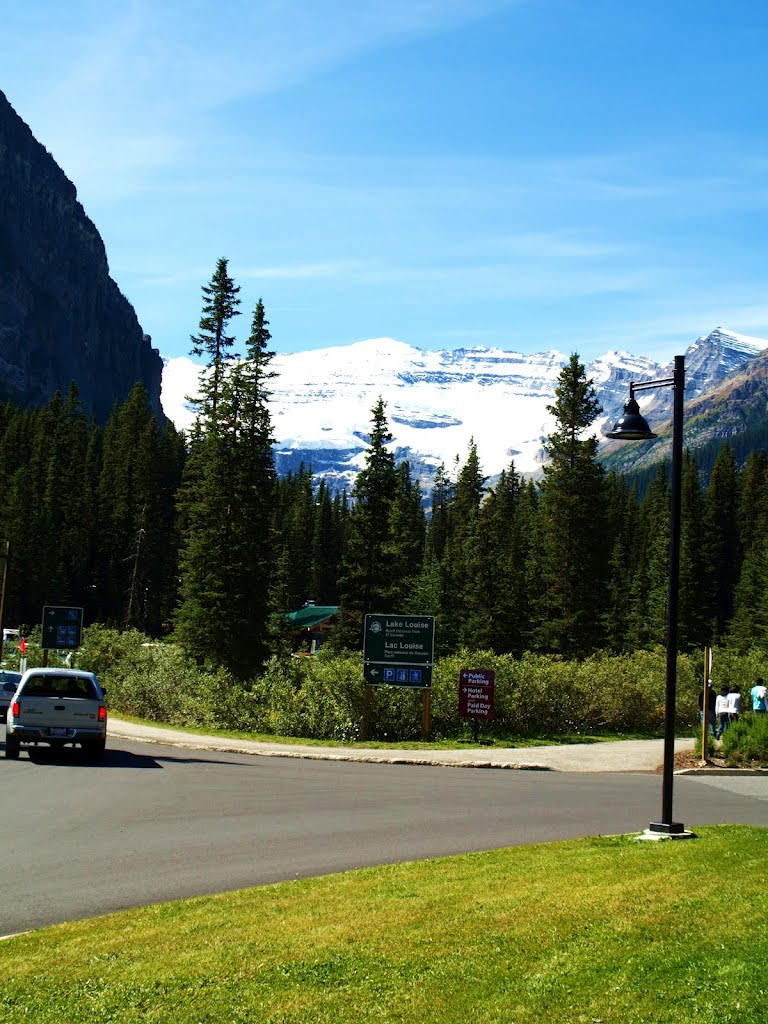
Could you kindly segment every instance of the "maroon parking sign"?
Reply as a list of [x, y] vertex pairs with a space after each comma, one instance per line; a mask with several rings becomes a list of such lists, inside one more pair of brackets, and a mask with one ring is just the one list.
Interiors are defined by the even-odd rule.
[[459, 684], [459, 717], [491, 720], [494, 716], [494, 693], [495, 673], [491, 670], [472, 670], [464, 669], [460, 671]]

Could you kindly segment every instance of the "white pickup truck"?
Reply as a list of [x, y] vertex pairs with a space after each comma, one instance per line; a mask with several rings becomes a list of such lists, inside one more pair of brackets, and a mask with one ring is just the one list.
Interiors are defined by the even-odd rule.
[[68, 669], [34, 668], [25, 672], [11, 700], [6, 722], [5, 756], [10, 759], [19, 758], [21, 744], [49, 744], [53, 749], [68, 744], [78, 744], [94, 758], [102, 758], [106, 743], [107, 713], [102, 689], [93, 673]]

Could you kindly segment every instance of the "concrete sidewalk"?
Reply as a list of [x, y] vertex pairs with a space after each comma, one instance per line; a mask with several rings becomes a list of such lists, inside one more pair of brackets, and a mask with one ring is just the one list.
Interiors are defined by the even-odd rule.
[[[633, 740], [523, 748], [469, 748], [465, 750], [381, 749], [272, 743], [215, 737], [152, 726], [134, 724], [110, 717], [108, 728], [109, 738], [124, 738], [144, 742], [172, 745], [193, 749], [291, 758], [397, 764], [421, 764], [439, 766], [580, 772], [652, 772], [658, 770], [663, 760], [663, 740]], [[677, 739], [676, 751], [691, 749], [694, 743], [689, 739]]]

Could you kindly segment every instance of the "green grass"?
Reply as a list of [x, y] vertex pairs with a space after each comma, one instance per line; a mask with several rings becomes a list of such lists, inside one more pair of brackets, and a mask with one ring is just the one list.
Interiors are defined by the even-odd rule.
[[406, 1024], [628, 1024], [695, 1021], [699, 1024], [764, 1024], [768, 1003], [768, 830], [738, 826], [701, 828], [699, 840], [640, 844], [627, 837], [579, 840], [372, 869], [157, 906], [33, 932], [0, 943], [0, 1018], [4, 1023], [73, 1024], [99, 1022], [206, 1024], [353, 1024], [370, 1021]]
[[[536, 737], [513, 735], [508, 735], [484, 738], [481, 731], [476, 744], [470, 736], [449, 739], [443, 738], [427, 741], [397, 741], [389, 742], [376, 740], [362, 741], [305, 738], [267, 733], [257, 733], [229, 730], [207, 726], [193, 727], [172, 725], [115, 712], [113, 718], [127, 722], [170, 730], [174, 732], [276, 744], [357, 749], [423, 749], [436, 750], [504, 748], [523, 748], [552, 745], [590, 744], [625, 740], [662, 738], [660, 733], [601, 733], [543, 734]], [[679, 735], [688, 737], [689, 733], [683, 730]]]

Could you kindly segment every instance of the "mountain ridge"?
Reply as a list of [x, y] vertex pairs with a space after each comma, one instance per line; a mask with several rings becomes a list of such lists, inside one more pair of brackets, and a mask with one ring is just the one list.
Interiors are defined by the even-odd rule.
[[[323, 349], [276, 355], [271, 368], [278, 374], [271, 383], [276, 465], [281, 475], [307, 465], [333, 489], [351, 486], [364, 461], [371, 409], [380, 396], [387, 403], [386, 412], [396, 458], [409, 460], [413, 475], [428, 489], [439, 465], [449, 469], [465, 457], [471, 439], [476, 443], [483, 470], [491, 480], [514, 460], [517, 472], [536, 477], [541, 471], [544, 441], [555, 423], [545, 407], [553, 402], [557, 378], [568, 357], [554, 349], [529, 355], [483, 346], [434, 351], [418, 349], [394, 339], [380, 338]], [[692, 367], [686, 392], [692, 399], [715, 388], [768, 348], [768, 341], [718, 328], [693, 342], [685, 354]], [[586, 373], [593, 381], [603, 412], [590, 429], [599, 435], [617, 419], [628, 396], [629, 382], [665, 378], [671, 370], [648, 358], [613, 350], [587, 364]], [[642, 408], [650, 417], [667, 419], [671, 405], [671, 388], [642, 393]], [[184, 394], [194, 393], [198, 368], [186, 359], [188, 373]], [[608, 442], [602, 440], [601, 449], [610, 452]]]

